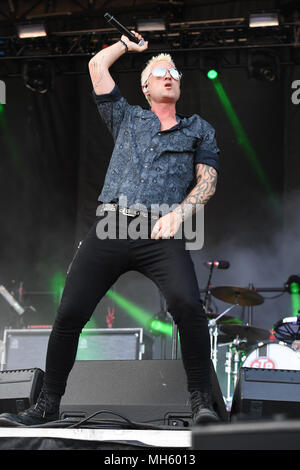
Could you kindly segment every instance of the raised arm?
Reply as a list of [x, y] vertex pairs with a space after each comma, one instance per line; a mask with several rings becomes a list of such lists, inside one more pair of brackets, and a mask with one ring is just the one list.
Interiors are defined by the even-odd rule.
[[[89, 70], [94, 90], [97, 95], [110, 93], [116, 84], [110, 74], [109, 69], [127, 50], [125, 45], [120, 40], [118, 42], [98, 52], [89, 62]], [[124, 35], [120, 39], [127, 45], [128, 51], [142, 52], [148, 48], [148, 43], [147, 40], [143, 46], [141, 46], [131, 41]], [[141, 35], [132, 31], [139, 40], [143, 39]]]

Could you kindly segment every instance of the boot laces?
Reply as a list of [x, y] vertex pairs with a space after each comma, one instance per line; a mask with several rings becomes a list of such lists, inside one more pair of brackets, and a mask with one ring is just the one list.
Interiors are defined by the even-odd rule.
[[195, 413], [198, 409], [203, 407], [206, 408], [210, 408], [211, 406], [210, 407], [209, 393], [207, 392], [195, 391], [191, 393], [191, 402], [192, 412]]
[[43, 418], [56, 412], [58, 407], [59, 407], [59, 398], [54, 395], [52, 396], [47, 393], [42, 389], [38, 398], [38, 399], [33, 408], [35, 411], [41, 414]]

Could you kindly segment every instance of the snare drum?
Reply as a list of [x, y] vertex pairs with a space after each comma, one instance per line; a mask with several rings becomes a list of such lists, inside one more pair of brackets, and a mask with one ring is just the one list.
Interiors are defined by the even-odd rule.
[[258, 344], [252, 352], [247, 356], [242, 365], [244, 367], [252, 368], [275, 369], [296, 370], [300, 370], [300, 353], [296, 351], [286, 344], [282, 342], [266, 341]]

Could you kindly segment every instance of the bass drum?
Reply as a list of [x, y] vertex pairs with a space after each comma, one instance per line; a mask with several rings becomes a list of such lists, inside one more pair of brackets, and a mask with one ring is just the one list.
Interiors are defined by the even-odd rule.
[[273, 369], [300, 370], [300, 353], [296, 351], [286, 344], [282, 342], [269, 341], [271, 342], [265, 342], [259, 343], [245, 359], [242, 365], [244, 367], [252, 368]]

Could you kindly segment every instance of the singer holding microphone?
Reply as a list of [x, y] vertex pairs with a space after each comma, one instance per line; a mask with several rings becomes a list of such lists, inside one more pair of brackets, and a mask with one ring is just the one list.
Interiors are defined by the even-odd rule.
[[[196, 114], [189, 117], [179, 116], [176, 112], [176, 104], [180, 96], [180, 75], [170, 55], [161, 54], [149, 60], [141, 74], [141, 90], [150, 105], [150, 110], [128, 104], [108, 70], [120, 57], [129, 52], [142, 53], [148, 49], [148, 42], [139, 45], [123, 34], [119, 41], [97, 53], [89, 62], [89, 70], [93, 88], [93, 97], [101, 117], [112, 134], [114, 141], [114, 149], [99, 199], [106, 215], [121, 212], [121, 218], [128, 223], [138, 214], [129, 209], [140, 204], [149, 208], [148, 227], [148, 239], [100, 239], [97, 235], [97, 224], [103, 216], [99, 215], [90, 231], [76, 253], [69, 269], [62, 298], [49, 340], [43, 389], [36, 404], [18, 415], [0, 414], [0, 425], [38, 425], [59, 419], [60, 400], [65, 391], [68, 376], [75, 360], [79, 336], [82, 329], [91, 316], [97, 304], [120, 275], [130, 270], [137, 270], [155, 282], [166, 299], [168, 309], [179, 330], [182, 359], [186, 373], [188, 390], [190, 394], [193, 424], [200, 424], [220, 420], [212, 407], [210, 377], [210, 340], [207, 318], [203, 308], [193, 263], [189, 251], [185, 249], [185, 239], [173, 237], [187, 215], [186, 206], [193, 214], [198, 205], [206, 204], [216, 191], [219, 151], [212, 126]], [[150, 211], [151, 204], [175, 204], [176, 208], [153, 220]], [[126, 195], [128, 203], [128, 211], [122, 212], [118, 201]], [[132, 33], [140, 42], [144, 39], [137, 33]]]

